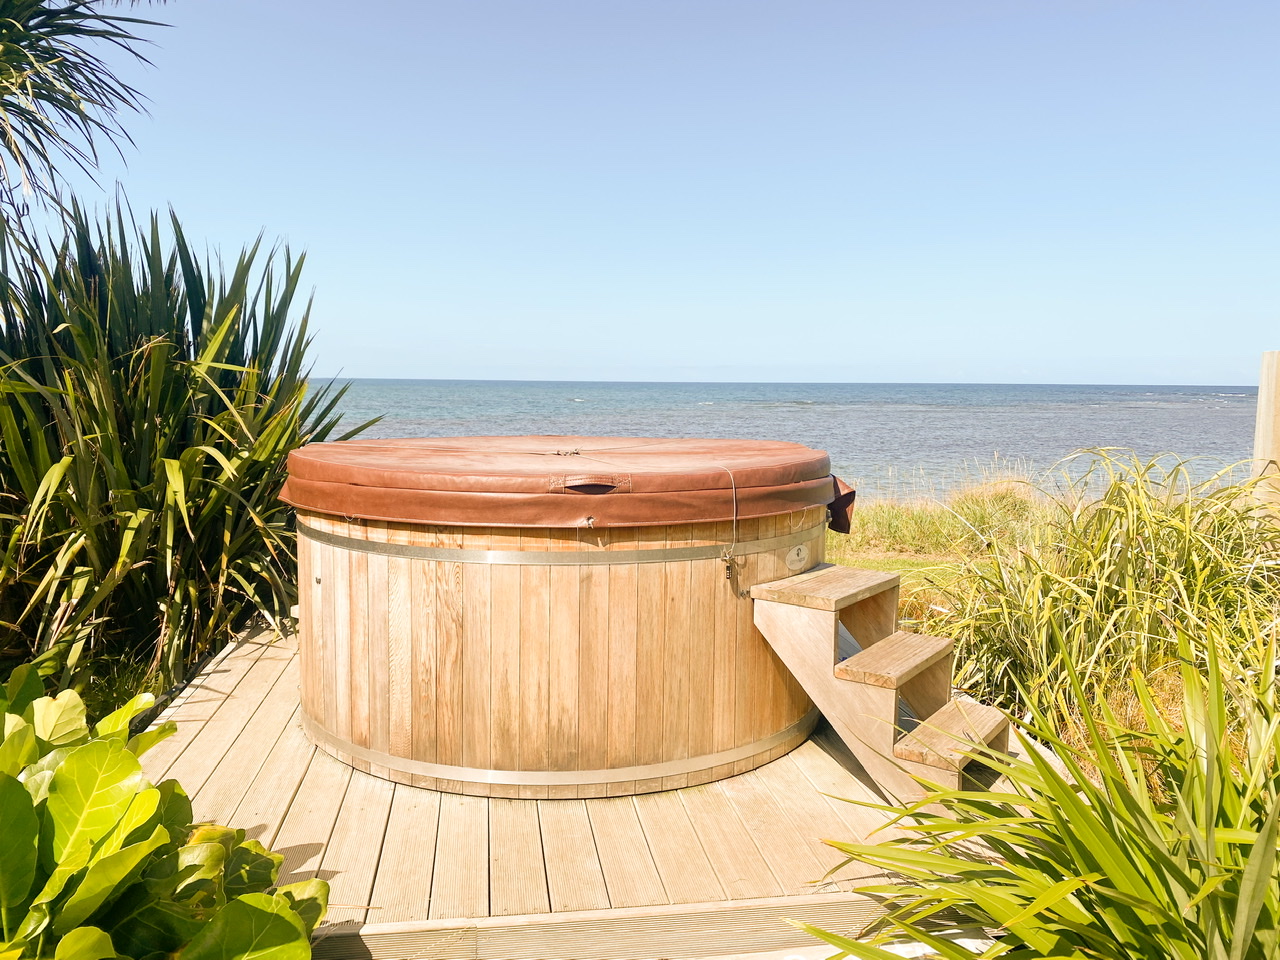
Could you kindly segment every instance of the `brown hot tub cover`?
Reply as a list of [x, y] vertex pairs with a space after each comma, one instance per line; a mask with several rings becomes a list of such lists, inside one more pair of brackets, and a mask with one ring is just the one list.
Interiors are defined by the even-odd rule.
[[311, 444], [292, 452], [282, 499], [297, 508], [354, 518], [456, 525], [524, 527], [617, 527], [720, 521], [778, 515], [820, 504], [831, 504], [833, 528], [847, 532], [854, 491], [831, 475], [828, 454], [796, 443], [769, 441], [542, 436], [362, 440]]

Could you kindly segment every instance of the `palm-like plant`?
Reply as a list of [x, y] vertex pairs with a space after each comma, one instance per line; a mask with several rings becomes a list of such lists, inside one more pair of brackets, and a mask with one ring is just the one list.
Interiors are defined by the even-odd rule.
[[130, 139], [118, 120], [121, 112], [142, 110], [141, 94], [119, 78], [96, 50], [116, 48], [130, 57], [145, 63], [136, 29], [155, 22], [104, 11], [105, 0], [0, 0], [0, 200], [12, 208], [31, 196], [45, 200], [55, 198], [61, 178], [58, 167], [64, 160], [89, 173], [97, 166], [99, 142], [115, 146]]
[[154, 215], [148, 229], [134, 230], [121, 214], [96, 230], [75, 207], [66, 239], [40, 257], [24, 245], [0, 271], [0, 636], [11, 657], [38, 656], [70, 682], [91, 653], [145, 657], [164, 682], [179, 680], [190, 660], [222, 644], [248, 614], [286, 615], [295, 591], [291, 514], [278, 499], [289, 451], [309, 439], [323, 439], [334, 429], [336, 394], [307, 390], [307, 309], [294, 313], [302, 259], [269, 257], [264, 265], [256, 243], [227, 270], [199, 260], [175, 218], [167, 245]]
[[[938, 925], [954, 925], [956, 912], [997, 939], [982, 957], [1130, 960], [1159, 957], [1177, 960], [1270, 960], [1280, 954], [1280, 686], [1277, 682], [1277, 625], [1270, 605], [1249, 601], [1243, 614], [1205, 616], [1194, 633], [1178, 632], [1179, 663], [1185, 699], [1172, 717], [1140, 673], [1132, 681], [1143, 712], [1140, 724], [1127, 730], [1101, 702], [1098, 719], [1086, 713], [1087, 742], [1079, 748], [1057, 738], [1052, 719], [1035, 709], [1024, 734], [1056, 748], [1059, 763], [1033, 749], [1028, 759], [989, 758], [1009, 787], [927, 796], [901, 825], [907, 836], [878, 845], [835, 843], [849, 857], [898, 874], [900, 882], [863, 889], [886, 900], [891, 911], [870, 942], [806, 928], [848, 956], [869, 960], [893, 960], [879, 942], [922, 941], [950, 960], [973, 960], [972, 952], [938, 935]], [[1068, 662], [1066, 669], [1077, 697], [1086, 693]]]

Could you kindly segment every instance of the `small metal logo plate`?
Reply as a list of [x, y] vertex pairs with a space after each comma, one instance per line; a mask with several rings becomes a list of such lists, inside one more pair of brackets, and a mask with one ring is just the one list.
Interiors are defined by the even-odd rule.
[[794, 571], [799, 571], [808, 567], [810, 552], [807, 544], [799, 544], [789, 549], [785, 556], [785, 563], [788, 569]]

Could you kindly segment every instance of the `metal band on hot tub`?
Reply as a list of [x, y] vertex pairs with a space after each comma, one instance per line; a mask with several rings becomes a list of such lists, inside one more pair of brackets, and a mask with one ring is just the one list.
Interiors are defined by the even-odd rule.
[[518, 771], [484, 769], [436, 763], [397, 756], [350, 743], [321, 728], [304, 713], [301, 721], [306, 732], [321, 748], [404, 773], [464, 782], [522, 786], [591, 785], [653, 779], [697, 772], [758, 756], [787, 743], [806, 739], [821, 716], [816, 707], [798, 721], [765, 739], [718, 753], [651, 764], [606, 769], [559, 771], [522, 770]]
[[637, 550], [543, 551], [504, 551], [430, 547], [355, 538], [320, 531], [298, 520], [298, 533], [313, 541], [353, 551], [403, 558], [462, 563], [524, 565], [584, 565], [649, 563], [722, 558], [731, 547], [735, 557], [789, 548], [824, 535], [825, 525], [820, 524], [777, 537], [753, 541], [684, 547], [663, 547]]

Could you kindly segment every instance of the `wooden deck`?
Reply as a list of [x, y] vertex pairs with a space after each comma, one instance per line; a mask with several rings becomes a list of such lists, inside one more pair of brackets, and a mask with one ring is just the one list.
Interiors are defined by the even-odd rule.
[[846, 933], [857, 931], [879, 911], [868, 899], [849, 892], [855, 869], [822, 880], [841, 858], [819, 838], [866, 839], [883, 821], [882, 815], [833, 798], [874, 799], [839, 742], [823, 731], [786, 756], [740, 776], [696, 787], [630, 797], [577, 800], [513, 800], [448, 794], [402, 785], [361, 773], [315, 749], [305, 738], [298, 719], [297, 660], [291, 643], [247, 639], [228, 648], [185, 689], [161, 717], [176, 720], [179, 732], [143, 757], [151, 779], [177, 778], [191, 796], [197, 819], [231, 823], [285, 856], [282, 883], [318, 875], [331, 884], [331, 907], [315, 948], [317, 957], [617, 958], [696, 957], [809, 948], [816, 943], [781, 918], [807, 919]]

